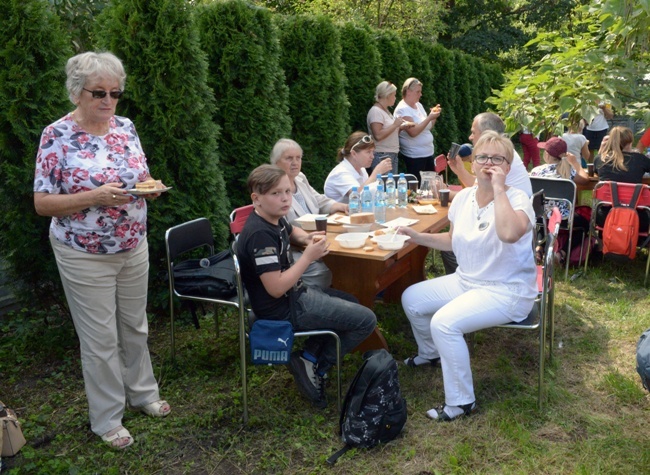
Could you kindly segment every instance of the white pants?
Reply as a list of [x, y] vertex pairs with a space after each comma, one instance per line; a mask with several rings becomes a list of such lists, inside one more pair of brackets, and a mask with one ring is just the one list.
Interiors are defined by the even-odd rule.
[[527, 299], [508, 291], [504, 286], [492, 286], [478, 285], [462, 280], [456, 273], [418, 283], [408, 288], [402, 295], [402, 304], [405, 312], [410, 321], [413, 333], [418, 345], [418, 355], [429, 360], [440, 356], [443, 378], [446, 404], [456, 406], [472, 403], [475, 399], [468, 347], [463, 337], [464, 334], [526, 318], [533, 306], [535, 299]]
[[95, 434], [101, 435], [121, 425], [126, 402], [135, 407], [145, 405], [160, 399], [147, 345], [148, 329], [146, 310], [148, 279], [148, 245], [145, 238], [136, 249], [118, 254], [103, 255], [86, 253], [72, 249], [50, 236], [50, 240], [55, 256], [71, 314], [80, 343], [82, 368], [89, 409], [91, 428]]

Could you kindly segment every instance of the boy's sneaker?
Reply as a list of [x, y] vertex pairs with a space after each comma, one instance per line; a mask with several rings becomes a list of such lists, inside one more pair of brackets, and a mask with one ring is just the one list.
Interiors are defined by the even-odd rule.
[[295, 380], [299, 390], [305, 397], [311, 401], [313, 405], [319, 408], [324, 408], [327, 404], [325, 396], [325, 385], [323, 376], [317, 374], [316, 369], [316, 365], [308, 360], [302, 357], [300, 352], [292, 352], [288, 367]]

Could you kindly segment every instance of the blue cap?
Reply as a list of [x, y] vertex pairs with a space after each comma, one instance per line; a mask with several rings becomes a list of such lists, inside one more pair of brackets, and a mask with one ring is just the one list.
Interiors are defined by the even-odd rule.
[[470, 156], [472, 153], [472, 145], [467, 143], [462, 145], [461, 145], [460, 149], [459, 147], [458, 155], [462, 158]]

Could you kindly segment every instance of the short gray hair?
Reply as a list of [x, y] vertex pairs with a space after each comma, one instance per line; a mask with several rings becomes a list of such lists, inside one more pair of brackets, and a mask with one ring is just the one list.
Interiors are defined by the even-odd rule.
[[270, 163], [275, 166], [284, 153], [289, 150], [294, 149], [300, 150], [301, 155], [304, 152], [298, 143], [292, 139], [282, 138], [277, 141], [272, 150], [270, 156]]
[[396, 92], [397, 88], [395, 85], [388, 81], [383, 81], [377, 85], [374, 98], [377, 103], [381, 99], [387, 97], [393, 93]]
[[478, 127], [481, 133], [488, 131], [494, 131], [502, 135], [505, 131], [505, 125], [503, 121], [497, 114], [490, 112], [485, 112], [479, 114], [475, 117]]
[[66, 76], [67, 74], [66, 86], [71, 102], [75, 104], [89, 78], [94, 77], [113, 79], [118, 81], [120, 90], [124, 89], [126, 74], [122, 62], [113, 54], [109, 52], [96, 53], [94, 52], [86, 52], [74, 56], [68, 60], [66, 67]]

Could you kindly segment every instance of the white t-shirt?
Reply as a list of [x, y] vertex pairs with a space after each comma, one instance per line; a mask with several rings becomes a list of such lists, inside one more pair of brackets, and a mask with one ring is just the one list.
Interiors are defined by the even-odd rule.
[[571, 153], [579, 159], [581, 158], [581, 149], [588, 140], [581, 134], [567, 133], [562, 134], [562, 138], [567, 144], [567, 152]]
[[375, 152], [382, 153], [399, 153], [399, 129], [396, 129], [389, 135], [381, 141], [377, 140], [372, 133], [371, 123], [378, 123], [382, 125], [382, 130], [391, 126], [395, 121], [394, 116], [380, 107], [373, 105], [367, 115], [367, 125], [369, 133], [373, 136], [375, 147]]
[[[430, 121], [423, 131], [415, 137], [411, 137], [405, 129], [399, 132], [399, 144], [401, 153], [410, 158], [421, 158], [433, 156], [434, 154], [433, 134], [430, 132], [433, 126]], [[428, 115], [420, 102], [416, 103], [416, 108], [412, 108], [403, 100], [401, 100], [395, 110], [394, 117], [411, 117], [415, 124], [419, 124], [426, 119]]]
[[605, 117], [603, 110], [599, 108], [598, 113], [593, 119], [592, 121], [586, 128], [591, 131], [597, 131], [608, 130], [609, 126]]
[[531, 223], [525, 234], [516, 243], [505, 243], [498, 238], [495, 223], [494, 201], [480, 211], [475, 198], [477, 186], [461, 190], [455, 197], [449, 209], [449, 220], [453, 224], [452, 247], [458, 261], [457, 273], [460, 278], [476, 284], [493, 286], [497, 291], [526, 298], [535, 298], [537, 294], [536, 268], [533, 255], [532, 243], [535, 218], [531, 202], [524, 192], [512, 187], [508, 189], [507, 196], [514, 210], [523, 210]]
[[528, 173], [518, 153], [515, 150], [510, 171], [506, 177], [506, 185], [517, 188], [525, 192], [530, 197], [532, 194], [532, 187]]
[[[362, 190], [362, 186], [368, 179], [368, 174], [364, 167], [361, 168], [360, 174], [348, 160], [344, 158], [329, 174], [324, 185], [324, 191], [326, 196], [342, 203], [348, 203], [348, 192], [356, 185], [360, 194]], [[372, 192], [377, 187], [374, 183], [370, 188]]]

